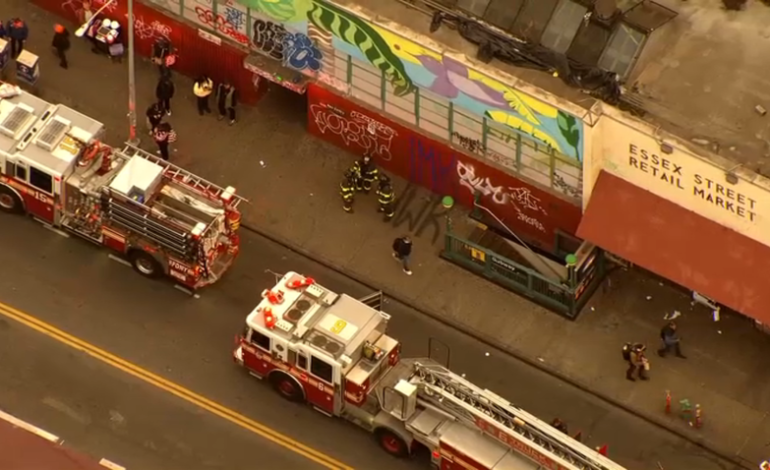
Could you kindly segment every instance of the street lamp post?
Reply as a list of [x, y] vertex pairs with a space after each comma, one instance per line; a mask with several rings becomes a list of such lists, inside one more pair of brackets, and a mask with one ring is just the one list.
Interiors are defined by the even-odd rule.
[[139, 141], [136, 130], [137, 125], [136, 106], [135, 68], [134, 33], [134, 21], [133, 0], [127, 0], [128, 23], [127, 27], [128, 41], [128, 101], [129, 139], [130, 144], [138, 144]]
[[[136, 131], [136, 100], [135, 77], [134, 29], [134, 21], [133, 0], [127, 0], [127, 21], [128, 49], [127, 53], [128, 57], [128, 90], [129, 96], [128, 109], [129, 131], [129, 142], [133, 144], [138, 144], [139, 140]], [[82, 38], [94, 19], [111, 4], [117, 0], [108, 0], [96, 11], [92, 17], [77, 29], [75, 33], [76, 37]]]

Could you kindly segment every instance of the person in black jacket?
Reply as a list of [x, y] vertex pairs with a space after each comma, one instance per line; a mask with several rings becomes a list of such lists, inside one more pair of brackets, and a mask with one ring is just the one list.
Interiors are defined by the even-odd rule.
[[172, 80], [169, 76], [162, 76], [160, 79], [156, 88], [156, 96], [158, 100], [158, 103], [162, 110], [169, 116], [171, 115], [171, 108], [170, 101], [173, 97], [175, 92], [175, 87]]
[[229, 82], [225, 82], [218, 85], [216, 94], [219, 114], [218, 120], [221, 120], [227, 116], [232, 126], [236, 121], [236, 110], [237, 98], [235, 89]]
[[409, 236], [403, 236], [405, 237], [396, 238], [393, 242], [392, 248], [393, 250], [393, 257], [402, 263], [404, 273], [408, 275], [412, 275], [412, 272], [409, 267], [409, 260], [412, 250], [412, 242]]
[[66, 55], [66, 51], [70, 48], [69, 31], [62, 25], [56, 24], [54, 28], [55, 32], [52, 42], [52, 46], [56, 53], [56, 54], [60, 61], [60, 67], [67, 69], [68, 67], [68, 63]]
[[146, 112], [147, 122], [149, 129], [150, 136], [152, 135], [161, 122], [164, 116], [164, 111], [159, 103], [154, 103], [149, 106]]

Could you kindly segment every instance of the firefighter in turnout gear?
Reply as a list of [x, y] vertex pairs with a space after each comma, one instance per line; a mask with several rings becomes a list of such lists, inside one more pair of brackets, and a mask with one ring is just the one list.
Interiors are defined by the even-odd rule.
[[352, 214], [353, 210], [354, 197], [356, 190], [356, 175], [352, 170], [347, 171], [343, 180], [340, 185], [340, 193], [343, 203], [343, 209], [347, 212]]
[[379, 212], [383, 212], [385, 221], [389, 221], [395, 214], [394, 208], [395, 194], [390, 179], [387, 175], [382, 174], [379, 178], [379, 185], [376, 193], [378, 197], [379, 207]]
[[371, 191], [374, 183], [377, 179], [379, 172], [370, 156], [364, 155], [362, 159], [355, 162], [352, 168], [354, 172], [358, 175], [358, 181], [356, 181], [356, 190], [368, 193]]

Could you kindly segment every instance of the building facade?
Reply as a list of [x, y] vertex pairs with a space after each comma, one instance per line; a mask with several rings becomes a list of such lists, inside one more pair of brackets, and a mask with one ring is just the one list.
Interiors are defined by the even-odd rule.
[[770, 181], [734, 162], [709, 153], [662, 131], [656, 127], [603, 105], [602, 114], [596, 127], [593, 152], [586, 157], [584, 196], [585, 211], [577, 235], [618, 256], [763, 323], [770, 323], [770, 290], [764, 277], [770, 268], [770, 221], [764, 208], [770, 201]]
[[[467, 205], [472, 205], [474, 192], [480, 193], [481, 201], [504, 224], [544, 250], [552, 250], [558, 233], [574, 234], [581, 216], [582, 162], [590, 144], [581, 109], [502, 74], [385, 20], [377, 19], [362, 9], [319, 0], [140, 0], [135, 2], [135, 26], [138, 52], [147, 55], [155, 39], [166, 36], [179, 51], [178, 70], [190, 75], [206, 73], [216, 80], [230, 79], [239, 87], [246, 103], [258, 101], [261, 81], [266, 79], [298, 93], [309, 93], [308, 117], [309, 131], [356, 154], [370, 153], [385, 169]], [[78, 21], [84, 8], [84, 0], [34, 0], [43, 7]], [[111, 18], [126, 21], [125, 0], [116, 0], [106, 9]], [[92, 0], [91, 11], [100, 7], [106, 0]]]

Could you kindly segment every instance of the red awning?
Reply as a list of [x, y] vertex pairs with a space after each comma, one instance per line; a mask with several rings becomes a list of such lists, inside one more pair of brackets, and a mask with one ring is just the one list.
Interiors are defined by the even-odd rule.
[[718, 302], [755, 319], [770, 324], [770, 248], [758, 242], [651, 193], [602, 170], [595, 186], [577, 234], [581, 238], [646, 269], [711, 298]]

